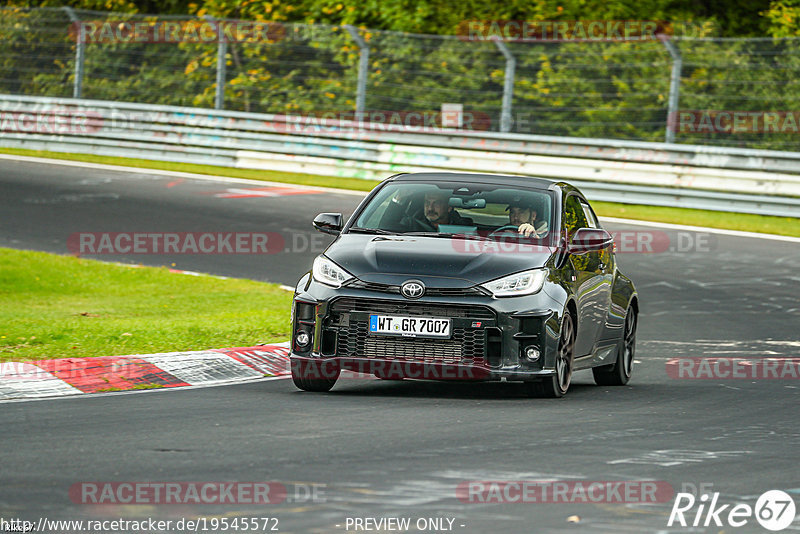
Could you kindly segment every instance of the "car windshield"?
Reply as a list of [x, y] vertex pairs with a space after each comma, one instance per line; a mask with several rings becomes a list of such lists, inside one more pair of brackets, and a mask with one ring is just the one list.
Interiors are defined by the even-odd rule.
[[549, 246], [553, 224], [553, 197], [550, 191], [509, 185], [491, 185], [461, 181], [457, 182], [422, 183], [416, 182], [392, 182], [385, 185], [363, 209], [349, 230], [355, 233], [398, 234], [481, 239], [526, 240]]

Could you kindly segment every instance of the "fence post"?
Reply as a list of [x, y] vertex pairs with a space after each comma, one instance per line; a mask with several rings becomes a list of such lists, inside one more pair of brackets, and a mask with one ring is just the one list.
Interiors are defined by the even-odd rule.
[[359, 47], [359, 60], [357, 86], [356, 101], [355, 109], [357, 118], [361, 119], [364, 114], [366, 93], [368, 69], [369, 55], [370, 50], [368, 45], [364, 39], [359, 34], [357, 29], [351, 25], [342, 26], [347, 30], [351, 37]]
[[217, 22], [216, 32], [218, 44], [217, 54], [216, 73], [215, 109], [220, 110], [224, 108], [224, 94], [226, 82], [226, 65], [227, 43], [220, 23], [210, 16], [206, 15], [204, 18], [211, 22]]
[[500, 132], [509, 132], [511, 128], [512, 118], [511, 114], [513, 93], [515, 78], [515, 70], [516, 62], [514, 57], [506, 45], [502, 40], [495, 38], [493, 40], [498, 49], [502, 52], [506, 60], [504, 83], [500, 123]]
[[82, 94], [82, 85], [84, 73], [84, 68], [85, 54], [84, 50], [85, 46], [85, 29], [81, 23], [81, 19], [78, 17], [73, 8], [65, 5], [62, 9], [66, 12], [73, 24], [77, 25], [77, 29], [76, 38], [77, 36], [75, 63], [73, 91], [73, 98], [81, 98]]
[[670, 91], [668, 101], [668, 110], [665, 143], [675, 143], [675, 132], [677, 128], [677, 115], [679, 100], [680, 79], [682, 68], [682, 58], [679, 50], [671, 40], [669, 35], [659, 34], [658, 37], [664, 45], [673, 60], [670, 83]]

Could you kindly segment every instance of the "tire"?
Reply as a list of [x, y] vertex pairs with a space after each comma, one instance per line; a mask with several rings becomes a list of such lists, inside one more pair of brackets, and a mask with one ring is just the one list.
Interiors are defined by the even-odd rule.
[[630, 306], [626, 314], [623, 336], [617, 352], [617, 359], [615, 364], [598, 367], [592, 369], [594, 378], [596, 384], [602, 386], [617, 386], [626, 385], [631, 378], [635, 353], [635, 342], [638, 319], [636, 312], [633, 307]]
[[337, 367], [335, 369], [316, 362], [302, 361], [292, 361], [291, 368], [292, 379], [296, 387], [302, 390], [312, 392], [328, 392], [334, 386], [338, 379], [341, 370]]
[[555, 362], [556, 374], [549, 378], [540, 381], [527, 383], [529, 395], [534, 397], [555, 398], [560, 398], [565, 395], [569, 387], [573, 370], [574, 356], [574, 348], [576, 333], [573, 316], [567, 312], [562, 321]]

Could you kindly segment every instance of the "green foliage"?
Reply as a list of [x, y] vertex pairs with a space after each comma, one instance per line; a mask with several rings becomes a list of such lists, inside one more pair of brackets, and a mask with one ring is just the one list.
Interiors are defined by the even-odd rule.
[[[465, 20], [663, 20], [675, 23], [667, 28], [692, 37], [770, 35], [784, 37], [800, 35], [800, 0], [737, 0], [720, 7], [681, 0], [658, 0], [607, 2], [592, 0], [482, 2], [438, 0], [366, 0], [357, 4], [330, 0], [196, 1], [172, 0], [163, 4], [136, 0], [44, 0], [49, 9], [2, 8], [0, 28], [0, 93], [71, 96], [74, 76], [76, 44], [67, 13], [54, 7], [66, 3], [75, 7], [81, 20], [155, 22], [166, 18], [140, 15], [155, 10], [171, 14], [258, 21], [281, 31], [269, 41], [228, 43], [226, 51], [225, 109], [258, 112], [313, 114], [354, 110], [359, 49], [342, 24], [356, 24], [370, 48], [366, 109], [438, 112], [442, 103], [461, 102], [478, 129], [498, 129], [505, 69], [505, 58], [493, 43], [466, 40], [453, 34], [463, 33]], [[659, 41], [624, 42], [508, 43], [516, 61], [512, 131], [531, 134], [663, 141], [672, 59]], [[800, 46], [793, 40], [740, 41], [676, 38], [684, 58], [679, 109], [764, 111], [797, 109], [800, 92]], [[217, 43], [101, 43], [85, 44], [84, 98], [213, 108], [216, 90]], [[677, 141], [797, 150], [799, 144], [786, 134], [728, 134], [679, 132]], [[120, 13], [89, 12], [82, 9], [117, 9]], [[411, 35], [404, 31], [439, 35]], [[33, 2], [14, 0], [17, 6]]]
[[734, 0], [722, 3], [699, 3], [688, 0], [619, 0], [612, 2], [601, 0], [516, 0], [504, 1], [466, 0], [455, 2], [448, 0], [363, 0], [358, 2], [334, 0], [300, 0], [289, 2], [279, 0], [255, 1], [206, 0], [187, 5], [193, 12], [225, 18], [239, 18], [288, 22], [318, 23], [334, 25], [349, 24], [377, 29], [417, 33], [453, 35], [461, 23], [470, 20], [574, 21], [579, 20], [654, 20], [700, 24], [710, 21], [719, 29], [721, 37], [763, 36], [768, 23], [761, 13], [770, 7], [768, 0]]
[[767, 10], [761, 13], [769, 24], [769, 35], [776, 37], [796, 37], [800, 36], [800, 1], [796, 0], [778, 0], [772, 2]]
[[724, 2], [696, 2], [692, 0], [619, 0], [612, 2], [601, 0], [466, 0], [455, 2], [448, 0], [364, 0], [358, 1], [324, 0], [21, 0], [7, 0], [6, 5], [16, 7], [52, 7], [69, 6], [78, 9], [127, 13], [182, 15], [192, 14], [261, 21], [316, 23], [332, 25], [351, 24], [375, 29], [430, 34], [454, 34], [459, 25], [465, 20], [525, 20], [529, 21], [578, 20], [657, 20], [674, 22], [711, 23], [717, 28], [719, 36], [732, 37], [797, 35], [797, 0], [731, 0]]
[[6, 5], [11, 7], [32, 8], [57, 8], [65, 6], [86, 10], [118, 12], [119, 13], [149, 13], [172, 14], [186, 14], [190, 4], [183, 0], [6, 0]]
[[[72, 60], [74, 56], [67, 32], [69, 20], [65, 12], [57, 11], [47, 11], [8, 8], [0, 10], [0, 80], [0, 91], [4, 93], [39, 95], [44, 96], [71, 96]], [[59, 29], [55, 31], [47, 31], [54, 27]]]

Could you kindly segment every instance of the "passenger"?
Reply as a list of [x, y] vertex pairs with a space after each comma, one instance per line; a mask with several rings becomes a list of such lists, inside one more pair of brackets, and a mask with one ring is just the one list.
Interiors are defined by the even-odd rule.
[[424, 200], [424, 212], [427, 222], [438, 231], [440, 224], [470, 226], [474, 223], [472, 220], [461, 216], [454, 208], [449, 206], [449, 193], [440, 190], [426, 193]]

